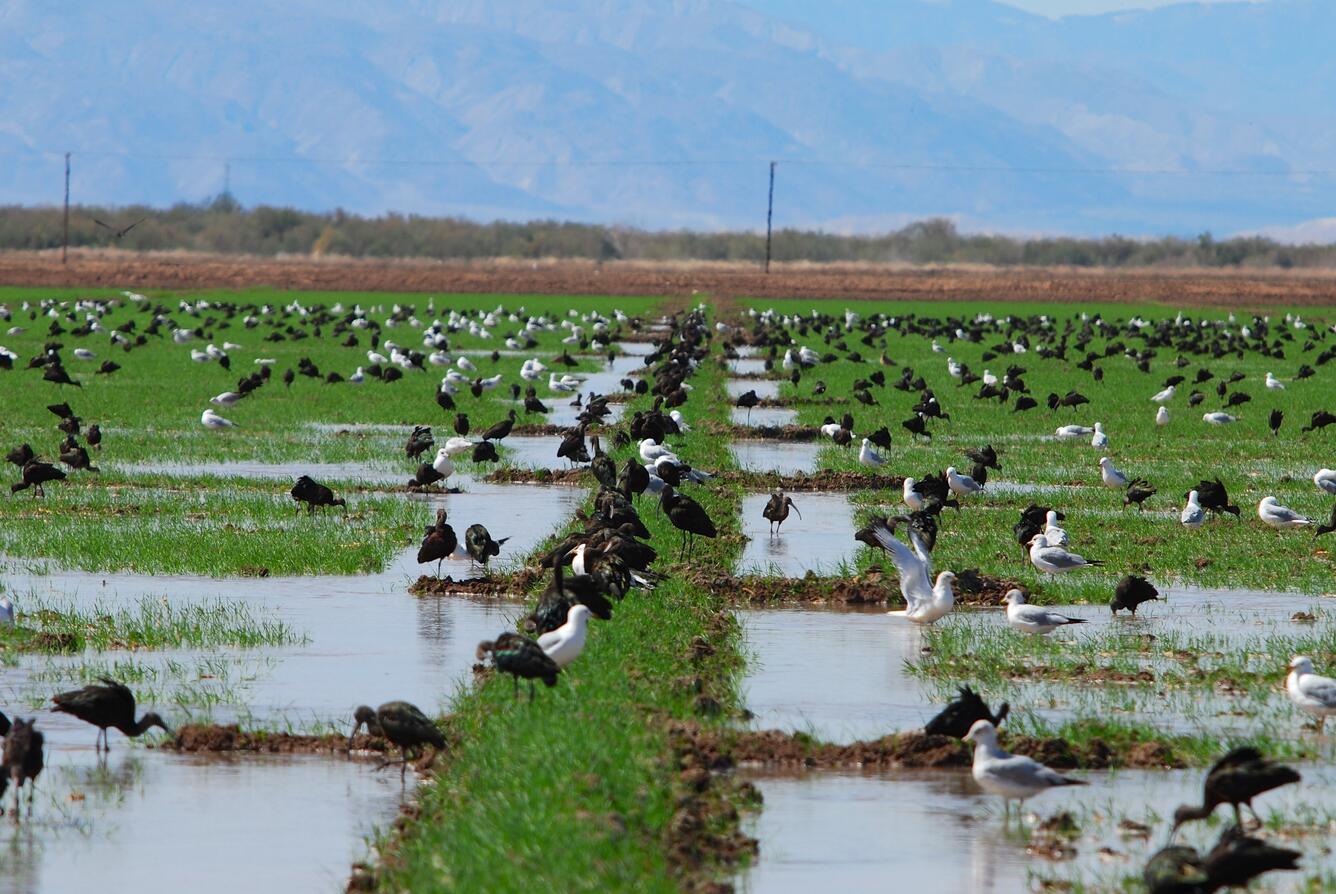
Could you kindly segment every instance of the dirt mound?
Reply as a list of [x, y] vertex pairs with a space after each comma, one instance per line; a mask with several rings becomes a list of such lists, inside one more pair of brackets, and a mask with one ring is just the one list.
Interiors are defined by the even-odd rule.
[[[801, 578], [785, 578], [758, 576], [735, 576], [697, 572], [693, 578], [694, 582], [735, 605], [760, 605], [788, 603], [860, 605], [896, 605], [902, 602], [896, 577], [877, 568], [870, 568], [864, 573], [847, 578], [821, 577], [811, 574]], [[1006, 591], [1019, 585], [1014, 580], [979, 575], [979, 589], [973, 592], [957, 587], [956, 599], [959, 604], [976, 605], [997, 605]]]
[[522, 598], [541, 576], [537, 570], [526, 568], [513, 573], [499, 573], [488, 576], [456, 580], [450, 577], [440, 578], [423, 575], [409, 587], [410, 594], [417, 596], [473, 596], [516, 599]]
[[838, 470], [822, 470], [784, 474], [773, 472], [737, 471], [729, 470], [719, 474], [723, 481], [740, 483], [743, 487], [754, 489], [781, 487], [787, 491], [830, 491], [901, 490], [904, 477], [866, 472]]
[[[276, 754], [342, 754], [348, 751], [349, 742], [346, 736], [332, 733], [318, 736], [262, 731], [243, 731], [237, 725], [189, 724], [178, 728], [173, 738], [158, 747], [189, 753], [246, 752]], [[392, 748], [384, 738], [363, 733], [355, 737], [352, 746], [354, 752], [374, 751], [383, 753]]]
[[591, 474], [586, 467], [579, 467], [563, 469], [530, 469], [511, 467], [501, 467], [488, 474], [485, 480], [494, 483], [557, 484], [568, 485], [585, 485], [591, 480]]

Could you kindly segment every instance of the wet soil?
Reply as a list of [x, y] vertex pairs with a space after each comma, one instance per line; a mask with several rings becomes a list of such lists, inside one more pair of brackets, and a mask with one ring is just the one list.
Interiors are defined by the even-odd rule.
[[736, 482], [749, 489], [758, 489], [780, 487], [787, 491], [833, 491], [902, 490], [904, 480], [902, 476], [842, 470], [823, 470], [808, 472], [781, 474], [773, 472], [737, 471], [726, 471], [721, 473], [721, 478], [727, 482]]
[[509, 484], [519, 483], [538, 484], [587, 485], [593, 478], [586, 467], [577, 467], [562, 469], [503, 467], [494, 470], [487, 475], [485, 479], [488, 483]]
[[[244, 752], [279, 754], [345, 754], [349, 752], [349, 739], [336, 733], [309, 735], [263, 731], [242, 731], [238, 725], [188, 724], [178, 728], [173, 737], [156, 747], [187, 753]], [[352, 741], [352, 753], [365, 752], [385, 752], [394, 749], [383, 737], [360, 733]]]
[[[782, 578], [756, 575], [734, 576], [700, 573], [695, 576], [696, 583], [730, 600], [731, 604], [751, 607], [790, 604], [824, 604], [842, 606], [877, 606], [902, 604], [897, 577], [877, 568], [871, 568], [863, 573], [849, 577], [821, 577], [814, 574], [793, 578]], [[1016, 580], [979, 575], [981, 587], [975, 592], [956, 591], [956, 603], [963, 605], [997, 606], [1007, 590], [1020, 585]]]
[[421, 575], [407, 590], [414, 596], [472, 596], [520, 600], [544, 576], [535, 569], [527, 567], [514, 573], [494, 573], [490, 576], [466, 578], [455, 580], [448, 575], [443, 578]]

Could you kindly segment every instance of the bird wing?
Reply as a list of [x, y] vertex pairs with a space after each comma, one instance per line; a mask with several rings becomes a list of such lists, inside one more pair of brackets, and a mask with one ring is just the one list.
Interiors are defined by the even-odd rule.
[[1013, 613], [1017, 620], [1028, 624], [1041, 625], [1051, 625], [1058, 626], [1070, 623], [1072, 619], [1068, 617], [1048, 610], [1040, 606], [1027, 604], [1014, 606]]
[[1302, 694], [1319, 702], [1328, 707], [1336, 707], [1336, 680], [1314, 674], [1304, 674], [1299, 681], [1299, 688]]
[[1302, 516], [1296, 511], [1287, 507], [1279, 505], [1274, 505], [1267, 508], [1267, 514], [1272, 518], [1278, 521], [1307, 521], [1306, 517]]
[[933, 571], [931, 555], [918, 531], [911, 524], [909, 531], [909, 536], [915, 555], [922, 565], [925, 580], [931, 581], [933, 577]]
[[881, 523], [872, 525], [872, 534], [878, 544], [889, 553], [896, 568], [902, 594], [911, 610], [921, 604], [925, 604], [931, 601], [933, 596], [932, 589], [924, 564], [909, 547], [895, 537], [890, 528]]
[[989, 773], [997, 779], [1010, 784], [1022, 786], [1045, 785], [1051, 786], [1065, 784], [1065, 777], [1048, 767], [1025, 755], [1011, 755], [1005, 758], [991, 761], [989, 765]]
[[1087, 564], [1086, 560], [1081, 556], [1056, 547], [1047, 547], [1039, 550], [1039, 555], [1042, 560], [1057, 567], [1062, 567], [1066, 568], [1077, 567]]

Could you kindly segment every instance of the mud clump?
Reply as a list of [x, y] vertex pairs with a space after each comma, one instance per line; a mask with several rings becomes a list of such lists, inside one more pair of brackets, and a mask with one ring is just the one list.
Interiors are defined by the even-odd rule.
[[[785, 578], [758, 576], [734, 576], [701, 572], [694, 575], [693, 582], [735, 605], [755, 606], [787, 603], [855, 605], [898, 605], [902, 602], [896, 577], [875, 567], [849, 578], [822, 577], [811, 574], [800, 578]], [[979, 586], [975, 592], [957, 592], [957, 601], [962, 604], [981, 605], [996, 605], [1007, 590], [1018, 585], [1013, 580], [979, 575]]]
[[570, 485], [585, 485], [590, 478], [590, 473], [586, 467], [578, 467], [563, 469], [533, 469], [514, 467], [501, 467], [489, 473], [485, 480], [492, 483], [555, 484]]
[[[188, 724], [178, 728], [173, 738], [157, 747], [188, 753], [208, 753], [241, 752], [276, 754], [345, 754], [349, 745], [347, 737], [334, 733], [319, 735], [307, 735], [262, 731], [242, 731], [238, 725]], [[352, 749], [355, 753], [369, 751], [383, 753], [393, 748], [383, 737], [360, 734], [353, 739]]]
[[448, 576], [444, 578], [422, 575], [409, 587], [409, 593], [415, 596], [471, 596], [516, 599], [522, 598], [541, 576], [538, 569], [526, 568], [517, 572], [456, 580]]
[[814, 471], [783, 474], [772, 472], [740, 471], [731, 470], [720, 473], [719, 477], [726, 482], [737, 483], [748, 489], [771, 489], [778, 487], [791, 492], [814, 491], [830, 491], [901, 490], [904, 480], [903, 476], [883, 475], [867, 472], [823, 469]]

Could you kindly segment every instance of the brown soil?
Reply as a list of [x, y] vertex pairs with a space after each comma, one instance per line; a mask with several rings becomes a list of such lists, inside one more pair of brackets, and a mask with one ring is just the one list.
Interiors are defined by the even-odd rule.
[[501, 467], [488, 474], [485, 480], [494, 483], [558, 484], [571, 485], [585, 485], [593, 479], [586, 466], [562, 469], [530, 469], [514, 467]]
[[[188, 724], [178, 728], [173, 738], [157, 747], [190, 753], [247, 752], [273, 754], [346, 754], [349, 746], [347, 737], [333, 733], [319, 736], [259, 731], [243, 731], [236, 725]], [[372, 751], [382, 754], [394, 748], [382, 737], [359, 733], [352, 742], [352, 753]]]
[[720, 477], [724, 482], [735, 482], [749, 489], [764, 489], [780, 487], [787, 491], [829, 491], [902, 490], [904, 477], [871, 473], [837, 470], [819, 470], [812, 472], [781, 474], [775, 472], [733, 471], [721, 472]]
[[[778, 731], [720, 730], [685, 721], [674, 724], [670, 731], [676, 741], [689, 740], [693, 752], [701, 756], [702, 765], [711, 770], [722, 771], [745, 765], [775, 769], [926, 768], [966, 768], [972, 764], [972, 749], [967, 743], [945, 736], [931, 736], [918, 731], [891, 734], [881, 738], [841, 745], [818, 742], [803, 734]], [[1057, 769], [1160, 768], [1186, 765], [1166, 743], [1148, 742], [1120, 751], [1097, 738], [1075, 747], [1062, 738], [1042, 738], [1009, 735], [1002, 732], [1003, 745], [1008, 751], [1028, 755]]]
[[[872, 568], [859, 575], [849, 578], [820, 577], [812, 575], [800, 578], [787, 578], [756, 576], [737, 577], [699, 573], [694, 577], [697, 584], [735, 604], [753, 606], [785, 603], [859, 605], [895, 605], [901, 603], [897, 579], [876, 568]], [[968, 605], [997, 605], [1006, 591], [1020, 585], [1014, 580], [980, 575], [983, 586], [978, 593], [956, 592], [956, 603]]]
[[338, 258], [263, 258], [176, 253], [143, 254], [77, 250], [61, 265], [58, 252], [10, 252], [0, 254], [0, 281], [10, 285], [188, 289], [268, 286], [293, 289], [428, 292], [455, 292], [673, 296], [689, 298], [696, 293], [725, 297], [830, 299], [1030, 301], [1051, 302], [1158, 302], [1173, 306], [1212, 306], [1267, 309], [1280, 305], [1336, 305], [1336, 275], [1326, 271], [1087, 270], [1071, 268], [918, 267], [864, 264], [778, 264], [768, 276], [755, 266], [740, 264], [617, 262], [603, 265], [588, 261], [502, 261], [359, 260]]
[[495, 573], [489, 576], [455, 580], [450, 577], [440, 578], [423, 575], [409, 587], [409, 593], [416, 596], [474, 596], [511, 599], [521, 599], [541, 575], [538, 570], [526, 568], [514, 573]]

